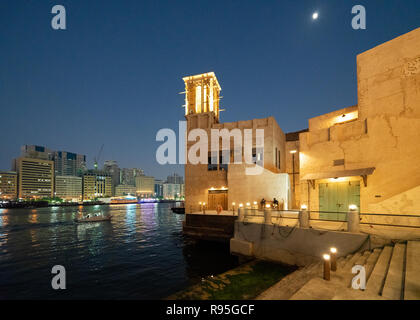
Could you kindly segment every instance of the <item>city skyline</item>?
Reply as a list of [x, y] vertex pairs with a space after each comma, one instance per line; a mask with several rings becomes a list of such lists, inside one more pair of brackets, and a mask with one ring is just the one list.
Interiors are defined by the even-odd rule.
[[[9, 171], [14, 172], [14, 162], [16, 158], [22, 157], [51, 160], [57, 163], [57, 160], [62, 163], [62, 154], [68, 154], [81, 157], [85, 157], [83, 163], [88, 162], [85, 155], [82, 155], [71, 152], [65, 151], [61, 151], [65, 149], [60, 149], [60, 151], [51, 149], [44, 145], [31, 145], [25, 144], [20, 147], [20, 152], [16, 156], [11, 159], [11, 163], [9, 167], [5, 168], [1, 168], [0, 170], [5, 172]], [[107, 171], [107, 164], [111, 163], [116, 164], [119, 170], [136, 170], [141, 171], [145, 176], [144, 170], [139, 166], [132, 168], [121, 167], [118, 160], [103, 159], [99, 161], [99, 165], [98, 170], [103, 171], [101, 170]], [[55, 167], [56, 175], [61, 176], [77, 176], [77, 174], [65, 174], [61, 173], [61, 167], [59, 172]], [[96, 170], [94, 167], [94, 161], [90, 161], [91, 166], [84, 166], [86, 171], [92, 170]], [[46, 155], [40, 155], [35, 151], [36, 148], [40, 148], [44, 150], [40, 153], [46, 153]], [[166, 178], [172, 177], [180, 174], [176, 172], [171, 172]], [[119, 183], [124, 184], [123, 181], [122, 173], [123, 172], [119, 173], [121, 182]], [[160, 180], [165, 178], [164, 175], [155, 178], [161, 179]], [[32, 151], [27, 151], [28, 147], [35, 150]], [[183, 172], [180, 177], [183, 178]]]
[[[351, 106], [357, 104], [356, 83], [356, 55], [415, 28], [420, 3], [406, 0], [404, 7], [392, 2], [372, 1], [366, 4], [368, 29], [356, 31], [351, 28], [351, 4], [301, 2], [297, 3], [215, 2], [198, 3], [187, 1], [182, 3], [162, 2], [156, 3], [128, 1], [122, 7], [117, 3], [62, 1], [68, 12], [67, 30], [57, 31], [50, 27], [51, 8], [49, 3], [2, 3], [0, 13], [3, 26], [0, 33], [8, 49], [0, 52], [0, 66], [3, 71], [0, 77], [3, 93], [0, 97], [0, 105], [6, 119], [16, 119], [5, 124], [0, 165], [1, 170], [9, 170], [11, 159], [17, 155], [17, 146], [28, 144], [47, 145], [53, 149], [73, 150], [86, 156], [90, 168], [101, 145], [105, 144], [102, 159], [117, 159], [121, 167], [135, 167], [139, 164], [152, 176], [165, 176], [173, 172], [183, 173], [182, 166], [173, 165], [161, 166], [156, 163], [155, 152], [159, 143], [155, 141], [156, 132], [162, 128], [176, 129], [178, 120], [184, 120], [183, 97], [177, 94], [183, 90], [182, 77], [212, 71], [216, 72], [223, 83], [222, 121], [274, 116], [286, 133], [307, 128], [307, 119], [333, 110], [338, 106]], [[314, 10], [320, 11], [318, 19], [311, 21]]]

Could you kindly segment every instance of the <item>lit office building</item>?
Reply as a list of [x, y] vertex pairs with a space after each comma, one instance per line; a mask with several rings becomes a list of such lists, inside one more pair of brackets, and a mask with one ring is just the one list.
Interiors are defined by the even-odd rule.
[[19, 158], [15, 159], [14, 167], [18, 174], [18, 197], [24, 199], [29, 198], [34, 199], [48, 197], [53, 197], [54, 181], [54, 161], [40, 159], [19, 157]]
[[140, 176], [144, 176], [144, 171], [143, 169], [135, 168], [124, 168], [120, 170], [120, 180], [121, 184], [134, 186], [136, 182], [136, 177]]
[[155, 183], [155, 178], [153, 177], [143, 176], [139, 176], [137, 177], [136, 178], [136, 192], [138, 196], [142, 198], [146, 198], [153, 197], [155, 192], [154, 193]]
[[0, 171], [0, 199], [3, 200], [9, 200], [16, 199], [17, 197], [17, 174], [16, 172], [8, 171]]
[[112, 178], [108, 174], [94, 171], [90, 171], [83, 175], [83, 200], [93, 200], [97, 198], [104, 198], [112, 196]]
[[135, 186], [127, 185], [119, 185], [115, 187], [115, 196], [119, 197], [122, 196], [131, 195], [135, 195], [136, 193], [136, 188]]
[[113, 193], [114, 195], [115, 193], [115, 187], [119, 185], [120, 183], [120, 169], [118, 166], [117, 162], [113, 160], [108, 160], [104, 162], [104, 171], [111, 176], [112, 181]]
[[164, 199], [178, 199], [184, 196], [184, 185], [182, 184], [174, 184], [166, 183], [164, 184], [163, 185], [163, 195]]
[[155, 180], [155, 197], [158, 198], [163, 197], [163, 189], [164, 181], [162, 180]]
[[75, 176], [55, 176], [55, 196], [63, 199], [67, 201], [72, 201], [76, 202], [82, 200], [82, 178]]
[[63, 151], [54, 151], [55, 172], [57, 176], [81, 176], [86, 170], [86, 156], [84, 155]]
[[183, 177], [175, 173], [174, 174], [167, 177], [167, 183], [176, 184], [183, 184], [184, 182], [184, 181]]

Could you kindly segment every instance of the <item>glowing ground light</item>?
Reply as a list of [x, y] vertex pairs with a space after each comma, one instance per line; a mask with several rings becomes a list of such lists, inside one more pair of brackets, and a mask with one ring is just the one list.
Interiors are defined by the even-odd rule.
[[318, 12], [314, 12], [312, 16], [313, 21], [314, 20], [317, 20], [319, 16]]

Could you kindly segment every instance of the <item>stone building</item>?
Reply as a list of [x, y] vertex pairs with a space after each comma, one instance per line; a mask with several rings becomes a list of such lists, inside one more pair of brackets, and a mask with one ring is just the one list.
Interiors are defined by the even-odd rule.
[[[316, 117], [309, 120], [309, 131], [300, 134], [300, 171], [301, 187], [300, 202], [315, 211], [346, 212], [350, 204], [357, 205], [362, 213], [420, 214], [420, 150], [419, 146], [420, 136], [420, 28], [364, 52], [357, 57], [358, 104]], [[334, 219], [337, 215], [326, 213], [321, 213], [324, 217]]]
[[[197, 211], [204, 202], [210, 210], [220, 203], [225, 210], [240, 206], [257, 207], [260, 199], [272, 200], [274, 196], [282, 203], [284, 209], [296, 209], [305, 204], [309, 210], [319, 212], [322, 219], [341, 220], [352, 204], [364, 213], [420, 214], [420, 150], [418, 146], [420, 139], [420, 28], [357, 55], [358, 104], [354, 106], [344, 108], [309, 119], [309, 128], [298, 132], [284, 134], [273, 117], [221, 124], [219, 112], [219, 96], [221, 88], [214, 74], [210, 73], [183, 78], [186, 88], [186, 100], [187, 138], [192, 129], [203, 129], [210, 138], [210, 129], [239, 129], [243, 134], [245, 129], [253, 129], [253, 137], [256, 129], [264, 129], [263, 173], [259, 175], [245, 175], [244, 170], [245, 164], [234, 164], [230, 154], [230, 165], [221, 164], [220, 160], [214, 164], [193, 164], [188, 161], [185, 167], [186, 212]], [[254, 158], [260, 157], [254, 138], [252, 154]], [[196, 142], [187, 141], [187, 154]], [[219, 157], [209, 153], [208, 160]], [[224, 152], [220, 148], [219, 155]]]
[[[183, 78], [186, 89], [185, 115], [187, 122], [187, 138], [193, 129], [200, 129], [206, 131], [208, 138], [208, 155], [206, 163], [192, 164], [188, 158], [185, 167], [185, 207], [187, 212], [196, 211], [201, 207], [200, 203], [206, 203], [206, 207], [210, 210], [215, 210], [218, 205], [222, 206], [224, 210], [229, 210], [240, 205], [247, 206], [258, 206], [259, 202], [264, 198], [269, 201], [276, 198], [282, 203], [284, 208], [289, 208], [291, 204], [291, 193], [289, 176], [286, 172], [286, 137], [273, 117], [228, 123], [220, 123], [219, 102], [221, 88], [215, 74], [212, 72]], [[220, 148], [218, 154], [211, 154], [211, 129], [227, 129], [232, 133], [234, 129], [241, 134], [241, 141], [246, 129], [251, 129], [253, 138], [252, 145], [252, 157], [257, 163], [258, 159], [263, 162], [262, 173], [257, 175], [246, 175], [245, 169], [255, 167], [256, 164], [234, 163], [233, 137], [226, 143], [231, 146], [229, 155], [223, 148], [223, 142], [219, 144]], [[257, 147], [256, 134], [257, 129], [264, 129], [264, 147], [263, 152]], [[196, 141], [187, 141], [187, 153], [189, 153]], [[230, 159], [230, 164], [222, 163], [223, 154]], [[245, 155], [243, 147], [241, 154]]]

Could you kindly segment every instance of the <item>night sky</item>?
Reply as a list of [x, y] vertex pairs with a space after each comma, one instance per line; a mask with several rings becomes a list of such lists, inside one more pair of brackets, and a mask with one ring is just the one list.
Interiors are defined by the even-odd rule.
[[[19, 155], [20, 146], [26, 144], [44, 145], [52, 149], [87, 154], [89, 167], [101, 145], [105, 144], [101, 160], [117, 160], [121, 167], [141, 167], [147, 174], [162, 178], [173, 172], [184, 173], [181, 166], [161, 166], [156, 163], [155, 152], [159, 144], [154, 138], [160, 128], [177, 128], [178, 120], [184, 120], [184, 96], [177, 93], [184, 91], [183, 76], [214, 71], [222, 87], [222, 107], [227, 110], [221, 114], [221, 121], [226, 122], [274, 116], [285, 133], [306, 128], [308, 118], [341, 108], [357, 104], [356, 55], [375, 46], [420, 26], [420, 0], [323, 1], [219, 0], [170, 1], [64, 0], [47, 1], [0, 0], [0, 107], [1, 113], [0, 170], [10, 170], [11, 159]], [[67, 30], [52, 30], [51, 25], [51, 8], [57, 4], [65, 5], [67, 13]], [[367, 30], [356, 31], [351, 28], [352, 6], [363, 4], [367, 11]], [[311, 17], [314, 11], [319, 11], [319, 20], [313, 21]]]

